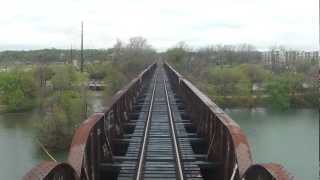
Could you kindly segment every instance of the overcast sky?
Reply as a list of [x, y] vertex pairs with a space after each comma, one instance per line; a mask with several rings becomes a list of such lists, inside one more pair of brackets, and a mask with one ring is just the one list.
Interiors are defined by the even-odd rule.
[[198, 47], [210, 44], [229, 44], [250, 43], [262, 50], [274, 45], [283, 45], [287, 47], [298, 49], [313, 50], [318, 49], [318, 41], [319, 9], [318, 0], [186, 0], [80, 0], [1, 0], [0, 15], [0, 50], [11, 49], [67, 48], [72, 44], [78, 48], [80, 44], [80, 24], [83, 19], [85, 26], [85, 48], [109, 48], [115, 43], [117, 38], [125, 41], [129, 38], [135, 36], [144, 36], [156, 49], [163, 50], [173, 46], [180, 41], [184, 41], [192, 47]]

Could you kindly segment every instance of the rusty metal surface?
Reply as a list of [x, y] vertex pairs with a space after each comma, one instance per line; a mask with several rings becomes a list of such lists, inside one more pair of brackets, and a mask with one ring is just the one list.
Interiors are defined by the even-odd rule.
[[70, 165], [66, 163], [62, 163], [50, 161], [46, 161], [42, 162], [36, 166], [27, 173], [24, 175], [23, 180], [31, 180], [48, 179], [54, 179], [52, 178], [53, 176], [62, 175], [59, 177], [64, 177], [71, 180], [75, 180], [78, 179], [73, 169]]
[[23, 179], [26, 180], [43, 179], [47, 176], [49, 172], [59, 164], [58, 162], [50, 161], [45, 161], [36, 166], [32, 169], [26, 174], [24, 175]]
[[88, 139], [90, 133], [96, 124], [104, 115], [103, 113], [95, 113], [82, 123], [81, 125], [76, 131], [73, 138], [70, 148], [68, 159], [68, 161], [70, 164], [74, 169], [79, 176], [80, 176], [81, 172], [81, 169], [85, 152], [85, 149]]
[[283, 166], [278, 164], [272, 163], [268, 163], [266, 164], [259, 164], [259, 165], [267, 170], [275, 179], [280, 180], [293, 180], [294, 178]]
[[292, 175], [281, 165], [273, 163], [268, 163], [264, 164], [255, 164], [251, 166], [250, 167], [245, 173], [245, 178], [249, 180], [254, 179], [255, 179], [258, 175], [261, 180], [277, 179], [275, 180], [291, 180], [295, 179], [293, 175]]

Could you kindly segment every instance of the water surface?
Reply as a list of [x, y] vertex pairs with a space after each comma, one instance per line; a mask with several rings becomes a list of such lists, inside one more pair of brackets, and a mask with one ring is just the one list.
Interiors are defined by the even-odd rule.
[[283, 112], [269, 110], [262, 108], [255, 109], [231, 109], [224, 111], [228, 114], [240, 125], [247, 135], [252, 149], [253, 158], [259, 163], [277, 162], [285, 166], [297, 179], [306, 180], [317, 180], [319, 169], [318, 165], [319, 161], [319, 117], [318, 110], [306, 109], [291, 110]]
[[[40, 118], [36, 110], [31, 112], [19, 113], [1, 113], [0, 116], [0, 179], [7, 180], [16, 180], [21, 179], [23, 175], [35, 165], [39, 163], [43, 160], [49, 160], [49, 157], [40, 149], [35, 137], [35, 132], [33, 124], [36, 120]], [[52, 153], [57, 160], [64, 160], [67, 154], [63, 152], [59, 152], [57, 153]]]

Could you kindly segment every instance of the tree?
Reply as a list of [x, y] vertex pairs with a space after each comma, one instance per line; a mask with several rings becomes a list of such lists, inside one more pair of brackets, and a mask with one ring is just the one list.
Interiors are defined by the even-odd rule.
[[116, 63], [119, 67], [122, 72], [128, 77], [133, 77], [135, 76], [137, 72], [139, 72], [145, 68], [151, 63], [154, 62], [156, 53], [154, 49], [152, 49], [151, 45], [148, 44], [146, 39], [142, 37], [134, 37], [129, 39], [129, 43], [126, 45], [122, 42], [118, 40], [116, 44], [114, 46], [112, 50], [112, 55], [113, 63]]
[[268, 95], [267, 102], [273, 109], [281, 110], [288, 109], [290, 106], [290, 97], [288, 91], [289, 93], [289, 84], [287, 80], [281, 77], [277, 77], [268, 82], [266, 87], [266, 91]]
[[175, 66], [178, 70], [183, 72], [187, 70], [186, 69], [189, 59], [190, 59], [189, 54], [188, 46], [183, 42], [181, 42], [175, 47], [167, 50], [166, 54], [168, 62]]
[[123, 71], [120, 70], [119, 66], [118, 66], [114, 64], [109, 64], [106, 68], [106, 76], [104, 79], [106, 86], [105, 90], [107, 98], [108, 98], [118, 91], [124, 84], [128, 82], [128, 79], [123, 72]]
[[101, 80], [105, 78], [106, 74], [106, 66], [111, 63], [97, 63], [95, 64], [91, 64], [86, 66], [86, 69], [89, 74], [89, 78], [92, 79], [97, 80]]
[[242, 65], [238, 66], [239, 70], [243, 72], [251, 82], [252, 83], [261, 83], [265, 80], [270, 76], [270, 72], [264, 69], [262, 65], [254, 64], [240, 64]]
[[250, 82], [243, 72], [240, 71], [236, 68], [226, 68], [220, 69], [222, 68], [211, 68], [208, 72], [207, 77], [207, 81], [214, 86], [216, 90], [215, 91], [219, 96], [236, 95], [248, 95], [250, 91], [251, 86]]
[[36, 103], [36, 85], [35, 81], [31, 72], [26, 72], [19, 70], [15, 70], [11, 72], [0, 73], [0, 86], [1, 100], [4, 105], [6, 105], [6, 110], [15, 112], [18, 111], [26, 110], [30, 109], [34, 107]]
[[71, 89], [72, 83], [71, 75], [66, 71], [67, 70], [63, 68], [59, 69], [61, 68], [57, 69], [55, 74], [52, 78], [52, 83], [54, 90], [63, 91], [63, 90], [67, 90]]
[[43, 63], [40, 63], [35, 69], [34, 74], [35, 78], [37, 81], [37, 89], [39, 100], [39, 107], [40, 113], [43, 113], [44, 110], [43, 107], [45, 99], [46, 93], [48, 93], [47, 82], [53, 77], [54, 73], [53, 69], [47, 64]]
[[[87, 105], [86, 92], [78, 89], [84, 89], [87, 81], [85, 77], [85, 73], [81, 73], [77, 71], [71, 66], [65, 66], [58, 66], [54, 68], [54, 75], [51, 80], [53, 88], [51, 93], [45, 98], [45, 110], [44, 119], [39, 123], [38, 130], [38, 137], [41, 143], [45, 146], [51, 150], [57, 150], [66, 149], [69, 145], [71, 141], [74, 131], [76, 127], [80, 122], [86, 118]], [[48, 128], [50, 129], [48, 133]]]
[[84, 119], [83, 115], [86, 111], [83, 99], [84, 98], [80, 93], [73, 91], [67, 91], [69, 90], [57, 93], [55, 93], [48, 99], [47, 106], [48, 111], [45, 117], [37, 126], [38, 136], [39, 141], [47, 148], [54, 151], [67, 149], [69, 147], [72, 137], [77, 126]]
[[54, 90], [62, 91], [65, 90], [69, 90], [74, 86], [78, 86], [87, 81], [87, 74], [78, 72], [73, 66], [69, 65], [66, 65], [62, 66], [58, 66], [54, 68], [54, 75], [51, 79]]
[[41, 87], [45, 87], [47, 83], [47, 81], [51, 79], [54, 74], [54, 73], [53, 69], [46, 64], [42, 64], [38, 66], [37, 66], [35, 70], [35, 78], [38, 80], [40, 88]]
[[126, 46], [130, 49], [138, 50], [139, 49], [149, 49], [152, 47], [148, 44], [147, 43], [147, 39], [137, 36], [139, 37], [133, 37], [129, 39], [129, 44]]
[[292, 99], [294, 99], [297, 94], [302, 92], [302, 88], [303, 78], [302, 74], [285, 72], [277, 75], [275, 75], [270, 79], [268, 80], [266, 88], [266, 92], [268, 96], [267, 101], [272, 108], [277, 109], [283, 110], [284, 109], [288, 109], [291, 105]]

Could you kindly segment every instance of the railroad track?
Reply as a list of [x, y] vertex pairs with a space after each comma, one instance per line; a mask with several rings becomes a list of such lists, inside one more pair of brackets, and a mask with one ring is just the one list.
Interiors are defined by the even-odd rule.
[[[153, 77], [150, 81], [149, 86], [145, 87], [143, 91], [135, 103], [133, 112], [129, 114], [129, 123], [125, 124], [126, 130], [126, 134], [118, 141], [126, 144], [118, 149], [126, 149], [126, 151], [115, 155], [113, 163], [103, 163], [104, 174], [108, 174], [107, 178], [111, 179], [132, 180], [166, 179], [167, 180], [176, 179], [180, 180], [189, 179], [204, 179], [208, 178], [206, 172], [211, 169], [216, 165], [207, 161], [206, 150], [202, 151], [200, 147], [204, 141], [196, 135], [196, 130], [192, 128], [192, 124], [185, 111], [182, 100], [173, 92], [166, 73], [161, 65], [156, 70]], [[110, 177], [111, 171], [115, 173]]]
[[150, 106], [146, 122], [145, 129], [137, 171], [136, 180], [145, 179], [159, 178], [174, 179], [178, 179], [182, 180], [184, 179], [178, 143], [176, 137], [176, 133], [175, 126], [173, 120], [168, 93], [165, 76], [162, 68], [156, 72], [150, 105]]

